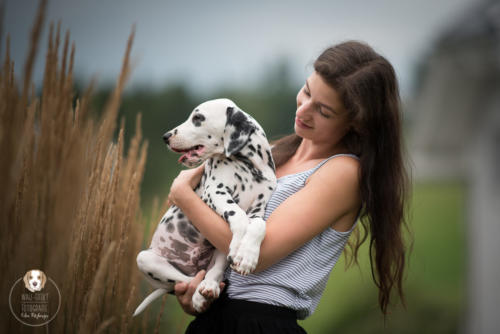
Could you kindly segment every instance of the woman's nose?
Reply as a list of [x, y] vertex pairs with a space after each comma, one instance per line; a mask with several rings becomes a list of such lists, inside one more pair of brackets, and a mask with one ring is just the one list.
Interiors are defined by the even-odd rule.
[[298, 106], [296, 114], [298, 115], [296, 116], [307, 116], [307, 115], [310, 111], [311, 110], [311, 106], [309, 102], [308, 101], [304, 101], [306, 102], [303, 102]]

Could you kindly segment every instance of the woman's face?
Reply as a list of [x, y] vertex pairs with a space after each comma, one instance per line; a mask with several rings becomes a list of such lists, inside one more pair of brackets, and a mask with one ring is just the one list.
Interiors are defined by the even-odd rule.
[[297, 135], [303, 138], [312, 140], [318, 143], [330, 143], [333, 145], [337, 144], [344, 136], [347, 133], [348, 127], [347, 113], [336, 91], [326, 83], [323, 79], [317, 72], [313, 72], [306, 80], [305, 84], [298, 93], [297, 98], [297, 108], [295, 122], [295, 131]]

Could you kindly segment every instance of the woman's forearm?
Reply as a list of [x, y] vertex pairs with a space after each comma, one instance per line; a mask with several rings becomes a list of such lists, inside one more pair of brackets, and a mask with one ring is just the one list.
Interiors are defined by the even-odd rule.
[[227, 222], [208, 206], [206, 204], [193, 190], [189, 191], [185, 191], [180, 199], [179, 198], [176, 204], [193, 224], [210, 243], [219, 250], [227, 255], [229, 252], [229, 247], [232, 237], [232, 233]]

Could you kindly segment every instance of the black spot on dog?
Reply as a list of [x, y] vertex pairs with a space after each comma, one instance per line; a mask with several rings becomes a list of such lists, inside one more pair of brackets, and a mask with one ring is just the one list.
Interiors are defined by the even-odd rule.
[[186, 221], [180, 221], [177, 223], [177, 227], [179, 231], [185, 231], [187, 229], [187, 225], [188, 225]]
[[254, 181], [258, 183], [262, 182], [265, 179], [263, 175], [261, 170], [256, 168], [249, 158], [239, 152], [233, 155], [244, 164], [249, 170], [252, 175]]
[[195, 229], [191, 228], [190, 227], [187, 231], [188, 239], [189, 240], [194, 243], [196, 243], [198, 240], [199, 234]]
[[181, 236], [187, 241], [192, 243], [196, 243], [198, 241], [199, 233], [189, 224], [185, 221], [179, 221], [178, 226], [178, 231], [180, 235]]
[[260, 200], [263, 199], [264, 195], [262, 193], [258, 195], [258, 199]]
[[208, 139], [211, 139], [211, 135], [208, 135]]
[[201, 125], [205, 120], [205, 116], [204, 116], [201, 114], [196, 113], [196, 114], [193, 115], [192, 119], [191, 119], [193, 124], [197, 127], [200, 127]]
[[268, 150], [266, 150], [266, 154], [267, 154], [268, 161], [267, 163], [270, 168], [274, 171], [275, 171], [275, 167], [273, 159], [270, 151]]
[[229, 204], [233, 204], [234, 202], [235, 201], [228, 199], [230, 200], [227, 200], [228, 205]]
[[148, 276], [149, 276], [153, 279], [157, 281], [162, 282], [159, 278], [155, 277], [151, 272], [148, 272]]
[[223, 186], [222, 182], [221, 184], [220, 182], [217, 186], [217, 188], [222, 188]]
[[167, 232], [171, 233], [174, 232], [175, 228], [174, 224], [170, 222], [170, 223], [167, 224], [166, 227]]
[[184, 217], [183, 213], [179, 213], [177, 216], [178, 220], [179, 219], [185, 218]]
[[175, 129], [174, 131], [174, 135], [176, 135], [178, 133], [178, 129]]
[[228, 151], [231, 152], [243, 144], [243, 142], [239, 140], [235, 140], [233, 137], [234, 134], [238, 134], [239, 137], [239, 133], [233, 133], [232, 137], [231, 135], [231, 140], [228, 146]]

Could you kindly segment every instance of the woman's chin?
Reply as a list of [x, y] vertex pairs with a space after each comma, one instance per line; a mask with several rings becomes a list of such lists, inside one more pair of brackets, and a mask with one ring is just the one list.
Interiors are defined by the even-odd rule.
[[295, 124], [294, 127], [294, 131], [296, 135], [302, 138], [306, 138], [307, 140], [307, 133], [305, 136], [304, 133], [305, 131], [299, 127], [299, 126]]

